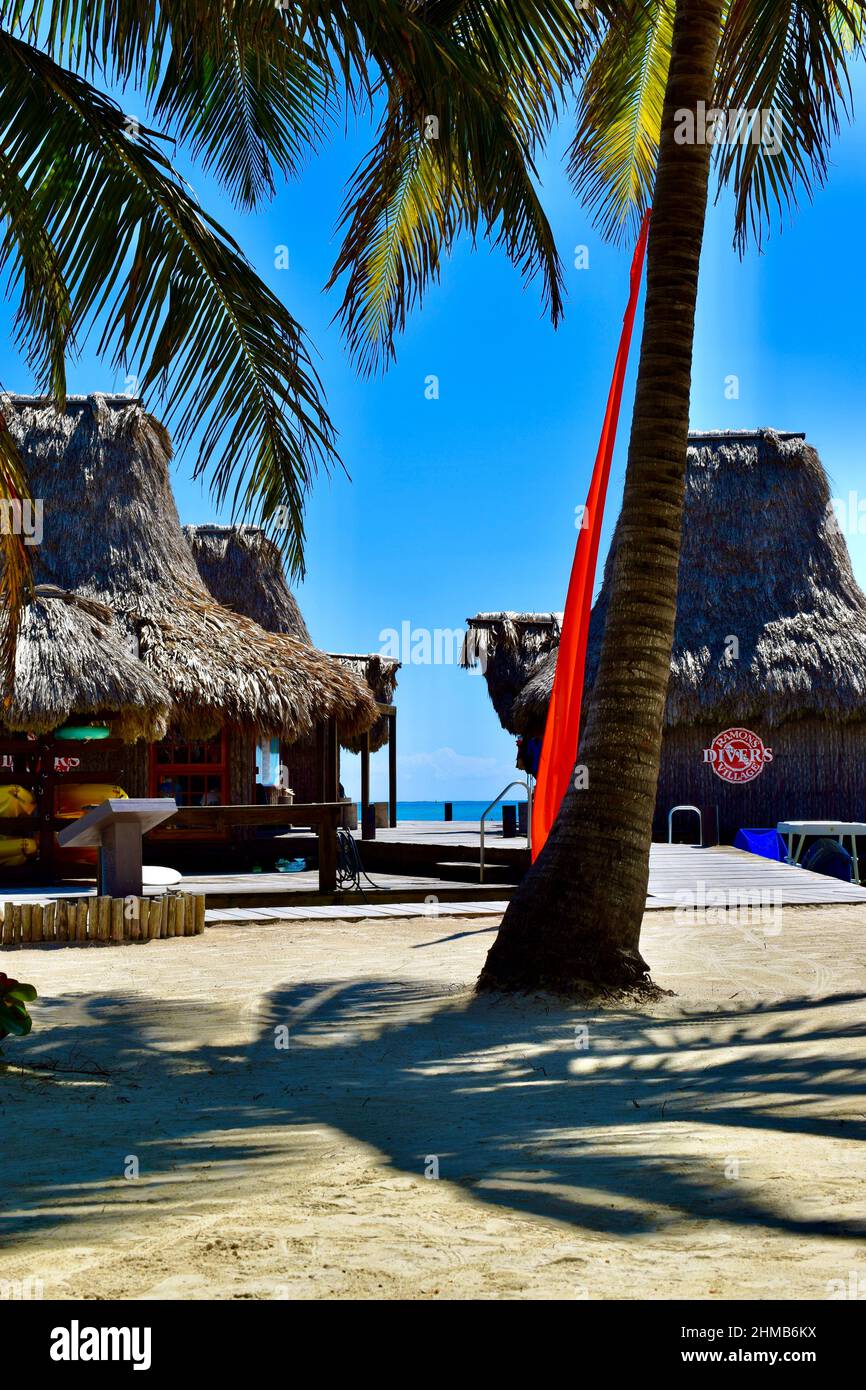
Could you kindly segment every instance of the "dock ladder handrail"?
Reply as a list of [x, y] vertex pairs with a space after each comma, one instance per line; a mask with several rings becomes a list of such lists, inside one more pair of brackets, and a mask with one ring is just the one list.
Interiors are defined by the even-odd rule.
[[509, 791], [514, 787], [523, 787], [527, 795], [527, 847], [531, 846], [532, 798], [531, 779], [528, 773], [525, 779], [516, 779], [508, 784], [488, 806], [483, 813], [480, 819], [480, 868], [479, 883], [483, 883], [485, 863], [485, 822], [488, 815]]

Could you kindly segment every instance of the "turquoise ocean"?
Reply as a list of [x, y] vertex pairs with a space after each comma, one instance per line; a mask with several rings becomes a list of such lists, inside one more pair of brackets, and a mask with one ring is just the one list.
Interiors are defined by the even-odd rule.
[[[398, 822], [407, 821], [444, 821], [444, 801], [397, 801]], [[471, 821], [478, 822], [490, 801], [460, 801], [456, 800], [451, 803], [453, 807], [453, 819], [459, 821]], [[502, 804], [500, 803], [491, 812], [488, 820], [502, 821]], [[507, 797], [505, 804], [516, 805], [526, 799], [519, 792], [515, 798]]]

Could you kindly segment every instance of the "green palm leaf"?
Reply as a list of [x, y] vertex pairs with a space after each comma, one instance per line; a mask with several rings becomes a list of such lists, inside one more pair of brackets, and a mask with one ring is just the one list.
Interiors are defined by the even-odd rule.
[[110, 352], [117, 367], [136, 369], [144, 391], [155, 390], [168, 401], [166, 420], [181, 447], [197, 439], [197, 474], [209, 472], [217, 505], [229, 499], [235, 512], [266, 522], [285, 506], [288, 527], [281, 535], [291, 568], [303, 570], [303, 508], [306, 490], [317, 468], [335, 460], [333, 433], [302, 331], [287, 310], [255, 275], [236, 245], [198, 205], [178, 180], [150, 131], [129, 139], [123, 114], [108, 98], [34, 48], [0, 31], [0, 116], [7, 157], [23, 172], [34, 210], [54, 251], [70, 296], [72, 329], [101, 328], [100, 350]]
[[330, 282], [331, 286], [343, 272], [349, 273], [341, 313], [350, 349], [363, 370], [370, 371], [394, 355], [394, 340], [425, 284], [438, 276], [441, 247], [454, 237], [453, 209], [440, 161], [434, 156], [433, 143], [411, 129], [400, 135], [392, 129], [393, 121], [386, 121], [379, 143], [355, 174], [347, 196], [343, 222], [349, 226]]
[[5, 152], [0, 149], [0, 208], [5, 214], [5, 225], [0, 242], [0, 274], [8, 273], [6, 288], [8, 294], [20, 293], [19, 308], [14, 325], [18, 342], [33, 373], [39, 390], [52, 395], [61, 405], [66, 396], [66, 355], [71, 343], [71, 309], [69, 295], [56, 254], [26, 184]]
[[427, 27], [416, 24], [401, 48], [384, 48], [381, 32], [368, 37], [380, 66], [387, 71], [390, 99], [375, 147], [354, 173], [341, 214], [345, 237], [328, 286], [347, 276], [339, 313], [352, 355], [364, 373], [380, 367], [394, 354], [394, 336], [439, 271], [441, 255], [462, 231], [475, 238], [480, 228], [493, 245], [501, 245], [526, 278], [541, 276], [544, 307], [556, 324], [563, 310], [562, 265], [535, 184], [534, 150], [556, 112], [558, 94], [573, 75], [599, 23], [597, 15], [558, 3], [541, 6], [526, 0], [496, 6], [469, 0], [464, 4], [430, 3], [411, 12], [424, 18]]
[[840, 127], [840, 114], [851, 115], [851, 93], [848, 67], [853, 53], [862, 49], [864, 28], [863, 4], [820, 0], [732, 0], [720, 46], [716, 100], [717, 108], [759, 113], [765, 120], [763, 140], [760, 123], [753, 124], [749, 139], [732, 140], [717, 147], [720, 186], [731, 184], [736, 198], [735, 241], [742, 250], [750, 233], [759, 247], [772, 214], [796, 208], [799, 189], [808, 197], [827, 179], [829, 148]]
[[319, 145], [335, 113], [330, 73], [319, 68], [313, 48], [302, 43], [288, 44], [283, 26], [278, 26], [266, 46], [225, 27], [214, 50], [201, 54], [199, 37], [171, 55], [154, 106], [156, 117], [182, 140], [190, 140], [193, 157], [201, 158], [204, 169], [212, 169], [242, 207], [253, 208], [275, 192], [274, 169], [289, 177], [296, 174], [309, 154]]
[[569, 152], [569, 170], [577, 196], [591, 208], [604, 235], [614, 241], [633, 240], [652, 198], [663, 103], [669, 64], [675, 0], [628, 0], [616, 13], [590, 65], [580, 91], [576, 133]]

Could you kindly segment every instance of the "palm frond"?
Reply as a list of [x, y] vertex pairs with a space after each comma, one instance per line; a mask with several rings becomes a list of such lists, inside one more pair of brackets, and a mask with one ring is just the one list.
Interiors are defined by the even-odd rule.
[[0, 30], [0, 122], [7, 156], [24, 175], [36, 215], [50, 240], [70, 296], [72, 329], [97, 324], [101, 331], [100, 351], [110, 352], [117, 367], [137, 372], [144, 392], [154, 390], [168, 402], [166, 421], [181, 448], [195, 440], [198, 446], [197, 474], [208, 473], [217, 505], [230, 498], [234, 512], [267, 523], [281, 507], [287, 527], [280, 537], [293, 570], [302, 573], [304, 496], [316, 468], [335, 460], [334, 438], [306, 341], [298, 324], [247, 264], [235, 242], [202, 210], [175, 175], [152, 132], [142, 129], [128, 139], [123, 112], [109, 99], [29, 45]]
[[27, 37], [60, 63], [91, 79], [98, 75], [119, 84], [132, 81], [143, 93], [149, 118], [178, 139], [191, 141], [193, 155], [202, 159], [244, 207], [254, 207], [274, 192], [274, 170], [295, 175], [307, 154], [318, 144], [331, 116], [336, 85], [333, 58], [316, 27], [305, 38], [299, 6], [277, 6], [273, 0], [227, 0], [209, 5], [197, 0], [163, 0], [160, 4], [91, 0], [0, 0], [0, 26], [24, 30]]
[[[563, 309], [562, 268], [551, 229], [534, 185], [535, 168], [527, 145], [501, 108], [488, 119], [476, 111], [461, 121], [442, 100], [438, 139], [427, 139], [424, 128], [402, 111], [388, 114], [375, 147], [356, 172], [348, 190], [341, 221], [346, 233], [327, 288], [348, 275], [339, 314], [351, 354], [365, 375], [383, 366], [394, 354], [394, 338], [439, 271], [440, 258], [462, 231], [475, 238], [480, 224], [492, 245], [501, 245], [527, 279], [540, 274], [544, 309], [557, 324]], [[449, 135], [458, 121], [459, 136]]]
[[449, 194], [441, 162], [434, 156], [433, 141], [422, 138], [414, 128], [394, 131], [395, 116], [386, 121], [379, 142], [355, 174], [347, 194], [344, 220], [349, 224], [329, 286], [346, 271], [348, 278], [340, 312], [350, 351], [362, 371], [369, 373], [394, 356], [394, 342], [425, 285], [438, 276], [441, 251], [454, 237], [454, 199]]
[[20, 289], [20, 300], [14, 326], [16, 337], [41, 392], [51, 395], [62, 407], [66, 390], [66, 355], [71, 345], [71, 309], [69, 295], [54, 248], [31, 198], [29, 190], [5, 152], [0, 149], [0, 207], [6, 219], [0, 244], [0, 274], [8, 271], [7, 290], [12, 295]]
[[551, 229], [537, 193], [534, 151], [556, 112], [558, 95], [571, 79], [600, 21], [596, 14], [557, 3], [542, 6], [528, 0], [493, 5], [476, 0], [448, 3], [415, 6], [409, 17], [415, 25], [403, 47], [384, 45], [381, 33], [370, 33], [369, 42], [386, 74], [390, 98], [375, 147], [355, 171], [340, 217], [345, 236], [328, 286], [347, 276], [339, 314], [353, 358], [364, 373], [382, 366], [393, 354], [394, 337], [439, 271], [441, 255], [461, 232], [482, 233], [494, 245], [500, 245], [527, 280], [540, 276], [544, 309], [556, 324], [563, 309], [562, 268]]
[[825, 0], [732, 0], [721, 42], [715, 103], [719, 109], [744, 113], [737, 136], [716, 145], [720, 188], [730, 183], [735, 193], [735, 243], [742, 252], [750, 235], [759, 247], [775, 211], [780, 219], [797, 206], [799, 191], [809, 198], [827, 180], [829, 147], [840, 128], [840, 115], [851, 115], [850, 59], [863, 45], [863, 5]]
[[[170, 29], [165, 17], [165, 7], [154, 0], [119, 0], [104, 3], [100, 0], [0, 0], [0, 25], [12, 33], [19, 33], [30, 42], [39, 44], [58, 62], [72, 66], [85, 76], [99, 72], [118, 82], [133, 77], [139, 81], [146, 76], [154, 58], [169, 37]], [[191, 24], [197, 18], [204, 30], [209, 26], [208, 5], [194, 0], [168, 0], [169, 5], [186, 14]]]
[[175, 44], [154, 103], [155, 117], [181, 140], [189, 140], [193, 157], [201, 159], [204, 169], [211, 169], [240, 205], [252, 209], [275, 193], [274, 169], [286, 176], [296, 176], [308, 156], [319, 146], [336, 112], [331, 74], [320, 66], [314, 48], [300, 41], [289, 44], [284, 27], [274, 20], [266, 44], [259, 37], [225, 24], [214, 47], [202, 55], [199, 35], [180, 49]]
[[569, 171], [577, 196], [590, 208], [604, 236], [615, 241], [634, 240], [652, 196], [673, 28], [674, 0], [629, 0], [618, 8], [584, 78], [580, 92], [576, 133], [569, 152]]

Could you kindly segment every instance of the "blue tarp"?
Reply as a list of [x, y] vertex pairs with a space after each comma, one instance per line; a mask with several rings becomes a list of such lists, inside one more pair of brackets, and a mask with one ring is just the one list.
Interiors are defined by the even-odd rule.
[[786, 845], [780, 833], [774, 829], [740, 829], [734, 840], [734, 846], [750, 853], [776, 861], [784, 862], [786, 858]]

